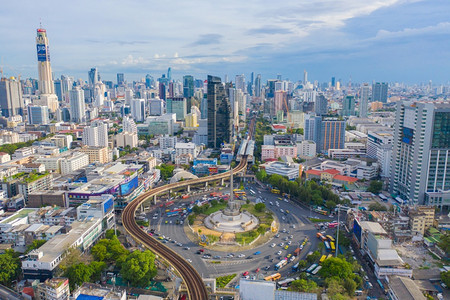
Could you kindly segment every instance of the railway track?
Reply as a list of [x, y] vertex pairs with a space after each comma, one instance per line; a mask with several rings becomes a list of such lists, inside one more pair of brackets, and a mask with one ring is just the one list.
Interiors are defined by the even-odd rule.
[[[125, 230], [137, 241], [142, 244], [167, 261], [179, 274], [185, 283], [189, 299], [194, 300], [208, 300], [208, 292], [204, 283], [201, 277], [194, 267], [180, 255], [142, 230], [137, 224], [135, 220], [135, 213], [139, 206], [145, 201], [153, 197], [171, 190], [184, 187], [191, 185], [204, 183], [224, 179], [230, 177], [230, 171], [212, 176], [174, 183], [152, 189], [142, 194], [129, 203], [125, 208], [122, 214], [122, 220]], [[247, 168], [247, 157], [243, 157], [238, 166], [233, 169], [234, 174], [240, 173]], [[256, 120], [254, 117], [251, 123], [248, 138], [252, 137]]]

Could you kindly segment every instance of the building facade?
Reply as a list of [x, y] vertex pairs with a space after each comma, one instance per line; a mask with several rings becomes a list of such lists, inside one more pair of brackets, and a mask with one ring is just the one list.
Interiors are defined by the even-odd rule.
[[208, 75], [207, 91], [208, 107], [208, 147], [213, 148], [220, 148], [221, 143], [230, 143], [231, 139], [232, 128], [231, 119], [232, 119], [231, 112], [231, 107], [223, 85], [219, 77]]

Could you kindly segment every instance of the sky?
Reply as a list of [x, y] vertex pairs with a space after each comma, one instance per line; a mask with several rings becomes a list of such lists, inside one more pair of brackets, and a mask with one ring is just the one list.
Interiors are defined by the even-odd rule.
[[48, 34], [52, 67], [55, 77], [66, 75], [87, 80], [87, 73], [91, 67], [97, 67], [103, 80], [116, 80], [116, 73], [124, 73], [127, 81], [138, 80], [149, 74], [158, 79], [171, 66], [173, 78], [178, 79], [188, 73], [202, 80], [209, 74], [234, 79], [235, 75], [244, 74], [248, 80], [251, 72], [262, 75], [263, 80], [274, 78], [279, 74], [285, 79], [295, 81], [303, 79], [303, 71], [307, 69], [309, 81], [329, 82], [332, 76], [345, 82], [368, 82], [377, 81], [402, 82], [411, 84], [432, 81], [437, 84], [449, 82], [450, 56], [450, 1], [446, 0], [269, 0], [188, 1], [98, 0], [59, 1], [53, 0], [2, 1], [0, 12], [0, 64], [5, 76], [17, 76], [37, 78], [36, 30], [41, 22]]

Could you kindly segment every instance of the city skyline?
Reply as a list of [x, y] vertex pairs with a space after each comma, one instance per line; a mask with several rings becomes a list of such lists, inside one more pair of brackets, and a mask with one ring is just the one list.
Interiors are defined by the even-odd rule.
[[417, 83], [432, 81], [437, 84], [449, 82], [445, 72], [449, 59], [449, 45], [446, 38], [450, 33], [450, 24], [445, 13], [450, 8], [450, 4], [446, 1], [387, 0], [368, 5], [358, 1], [343, 0], [339, 1], [321, 1], [321, 9], [305, 0], [271, 4], [267, 3], [211, 4], [179, 3], [176, 10], [159, 3], [151, 4], [133, 4], [113, 6], [105, 2], [75, 4], [70, 2], [62, 9], [53, 1], [41, 2], [38, 7], [30, 0], [27, 5], [9, 2], [4, 4], [0, 20], [3, 45], [0, 55], [0, 62], [5, 76], [38, 77], [35, 66], [36, 54], [32, 43], [36, 29], [42, 19], [42, 27], [48, 30], [53, 71], [56, 78], [63, 74], [85, 79], [89, 70], [96, 66], [104, 80], [114, 80], [117, 73], [123, 73], [128, 81], [142, 79], [146, 73], [158, 77], [171, 66], [174, 78], [181, 80], [183, 75], [190, 74], [198, 78], [206, 78], [206, 74], [214, 74], [223, 78], [226, 74], [231, 78], [238, 74], [262, 73], [263, 81], [280, 75], [293, 81], [302, 80], [305, 68], [311, 81], [327, 82], [333, 77], [344, 81], [366, 82], [379, 81]]

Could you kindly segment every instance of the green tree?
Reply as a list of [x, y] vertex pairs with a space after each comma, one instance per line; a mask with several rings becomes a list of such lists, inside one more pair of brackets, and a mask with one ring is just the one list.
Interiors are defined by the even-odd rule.
[[345, 278], [343, 282], [343, 286], [345, 289], [347, 294], [350, 296], [354, 295], [357, 285], [357, 283], [353, 280], [350, 278]]
[[152, 279], [157, 273], [157, 270], [154, 262], [155, 258], [154, 254], [148, 250], [143, 252], [135, 251], [129, 255], [124, 262], [121, 271], [123, 278], [127, 281], [133, 286], [140, 287], [147, 287]]
[[162, 176], [163, 180], [167, 180], [172, 177], [173, 173], [173, 171], [175, 168], [175, 166], [173, 165], [162, 164], [158, 166], [155, 167], [158, 169], [160, 169], [161, 173], [161, 178]]
[[371, 193], [378, 194], [382, 190], [383, 184], [381, 181], [376, 180], [372, 180], [370, 183], [368, 188], [367, 189], [368, 192], [373, 192]]
[[91, 248], [91, 253], [96, 261], [102, 262], [108, 259], [109, 258], [108, 253], [107, 247], [106, 243], [101, 243], [99, 242]]
[[332, 201], [333, 200], [328, 200], [327, 202], [326, 200], [325, 206], [329, 209], [334, 209], [336, 206], [336, 202]]
[[257, 212], [262, 212], [266, 209], [266, 205], [263, 203], [256, 203], [254, 207]]
[[340, 245], [344, 247], [348, 247], [350, 245], [350, 241], [349, 238], [348, 238], [343, 230], [339, 230], [339, 241], [338, 239], [339, 245]]
[[387, 211], [387, 207], [382, 204], [376, 202], [371, 204], [370, 204], [368, 208], [369, 211]]
[[[106, 230], [105, 234], [105, 238], [107, 239], [111, 239], [116, 235], [116, 231], [113, 229], [109, 229], [107, 230]], [[118, 229], [117, 232], [117, 237], [119, 237], [121, 233]]]
[[20, 261], [18, 257], [18, 253], [17, 253], [12, 250], [6, 250], [5, 253], [0, 255], [0, 283], [6, 286], [11, 286], [12, 280], [18, 277], [20, 270]]
[[89, 282], [92, 274], [93, 274], [93, 270], [90, 266], [83, 263], [79, 263], [71, 266], [66, 270], [65, 275], [69, 280], [70, 290], [72, 290], [76, 288], [76, 286], [80, 286], [85, 282]]
[[101, 272], [105, 270], [107, 266], [106, 264], [107, 263], [94, 261], [90, 263], [89, 267], [91, 268], [92, 272], [90, 280], [93, 282], [99, 281], [101, 278]]
[[327, 290], [327, 295], [333, 299], [339, 300], [342, 299], [347, 299], [343, 294], [345, 293], [345, 289], [341, 283], [340, 284], [340, 279], [336, 278], [329, 278], [324, 282], [326, 282]]
[[319, 259], [319, 258], [321, 255], [322, 254], [318, 251], [313, 252], [310, 256], [309, 254], [306, 258], [306, 259], [308, 263], [312, 263]]
[[444, 252], [449, 253], [450, 253], [450, 234], [448, 231], [444, 233], [445, 234], [441, 236], [441, 241], [438, 245]]
[[300, 292], [313, 293], [317, 290], [318, 286], [317, 285], [314, 281], [310, 280], [300, 279], [301, 280], [296, 280], [292, 282], [290, 287], [289, 290]]
[[445, 271], [447, 272], [441, 272], [441, 279], [444, 283], [445, 284], [448, 286], [450, 286], [450, 271]]
[[42, 245], [46, 243], [46, 240], [33, 240], [33, 242], [29, 245], [27, 246], [26, 253], [28, 253], [33, 250], [36, 249], [37, 249], [42, 246]]
[[337, 257], [332, 257], [328, 259], [327, 259], [322, 263], [322, 267], [320, 271], [319, 270], [320, 275], [324, 278], [336, 277], [337, 278], [345, 278], [350, 277], [350, 279], [353, 275], [352, 264], [348, 262], [344, 259]]

